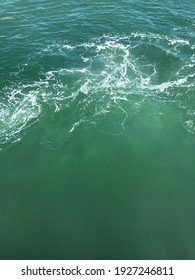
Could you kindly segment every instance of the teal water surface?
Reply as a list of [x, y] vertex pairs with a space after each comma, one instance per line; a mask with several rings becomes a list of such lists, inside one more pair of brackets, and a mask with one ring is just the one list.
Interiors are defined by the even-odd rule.
[[0, 259], [195, 259], [195, 4], [194, 0], [175, 1], [171, 0], [157, 0], [77, 1], [47, 0], [31, 1], [5, 0], [0, 5], [0, 48], [1, 52], [0, 75]]

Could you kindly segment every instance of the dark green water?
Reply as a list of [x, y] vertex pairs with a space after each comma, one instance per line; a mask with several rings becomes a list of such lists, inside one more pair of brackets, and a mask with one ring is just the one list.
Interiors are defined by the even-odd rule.
[[195, 259], [195, 4], [194, 0], [175, 1], [137, 0], [97, 1], [53, 0], [26, 1], [6, 0], [0, 4], [0, 167], [0, 259]]

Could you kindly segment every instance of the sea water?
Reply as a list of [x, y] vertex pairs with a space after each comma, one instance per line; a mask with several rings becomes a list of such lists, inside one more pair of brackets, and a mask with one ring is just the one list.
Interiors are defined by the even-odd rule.
[[80, 1], [44, 0], [34, 1], [4, 0], [0, 5], [0, 200], [0, 259], [195, 259], [195, 38], [195, 0], [173, 1], [140, 0], [94, 1], [84, 0]]

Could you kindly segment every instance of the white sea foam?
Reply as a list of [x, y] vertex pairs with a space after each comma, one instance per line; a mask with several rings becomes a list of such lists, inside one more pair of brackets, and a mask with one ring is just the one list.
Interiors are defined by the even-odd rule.
[[[171, 38], [157, 34], [133, 33], [129, 36], [110, 36], [106, 35], [100, 38], [95, 38], [91, 42], [74, 45], [67, 42], [52, 44], [41, 50], [38, 56], [44, 56], [45, 54], [54, 55], [58, 54], [66, 56], [67, 62], [64, 66], [59, 69], [45, 71], [43, 74], [45, 78], [25, 84], [20, 82], [13, 84], [9, 87], [5, 87], [2, 91], [4, 97], [0, 99], [0, 144], [10, 142], [21, 138], [26, 129], [39, 119], [49, 110], [49, 114], [53, 114], [67, 107], [71, 108], [77, 117], [73, 118], [71, 128], [67, 131], [72, 132], [78, 127], [81, 122], [86, 122], [96, 123], [96, 117], [104, 119], [106, 115], [112, 114], [116, 109], [120, 111], [119, 121], [123, 130], [130, 111], [136, 110], [142, 106], [147, 98], [151, 102], [154, 100], [172, 101], [176, 102], [178, 97], [178, 92], [184, 95], [194, 84], [193, 80], [194, 74], [193, 70], [194, 66], [193, 61], [189, 62], [182, 59], [178, 67], [174, 69], [174, 65], [170, 76], [163, 80], [159, 81], [159, 77], [161, 74], [158, 69], [158, 61], [149, 60], [149, 57], [144, 57], [144, 53], [140, 56], [136, 56], [136, 52], [144, 42], [148, 48], [152, 45], [159, 48], [159, 52], [162, 52], [162, 59], [165, 54], [164, 49], [168, 50], [172, 53], [182, 45], [189, 45], [189, 41], [178, 38]], [[193, 121], [191, 118], [185, 122], [189, 129], [193, 129]], [[78, 57], [72, 65], [71, 60], [74, 56]], [[25, 70], [25, 67], [29, 66], [27, 62], [20, 68]], [[134, 101], [134, 96], [139, 96], [139, 100]], [[129, 110], [123, 105], [128, 102]], [[179, 98], [177, 103], [181, 105]], [[134, 39], [134, 45], [131, 44]]]
[[12, 16], [6, 16], [8, 17], [4, 17], [0, 18], [1, 21], [9, 20], [13, 20], [16, 19]]

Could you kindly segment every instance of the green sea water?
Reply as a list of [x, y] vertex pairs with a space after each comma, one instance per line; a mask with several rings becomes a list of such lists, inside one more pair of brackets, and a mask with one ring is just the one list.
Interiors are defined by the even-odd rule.
[[0, 2], [0, 259], [195, 259], [195, 4], [194, 0], [161, 0], [126, 0], [108, 1], [45, 0], [33, 1], [5, 0]]

